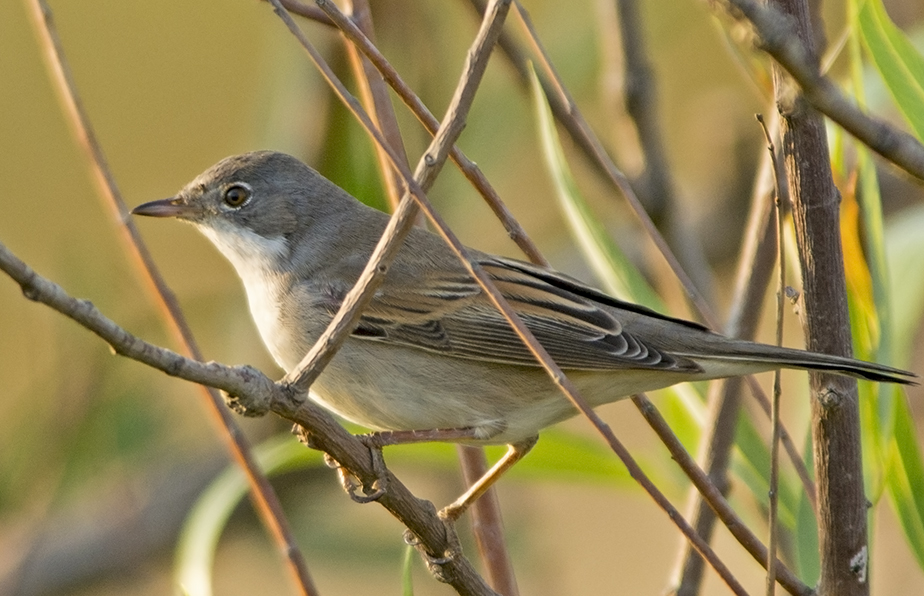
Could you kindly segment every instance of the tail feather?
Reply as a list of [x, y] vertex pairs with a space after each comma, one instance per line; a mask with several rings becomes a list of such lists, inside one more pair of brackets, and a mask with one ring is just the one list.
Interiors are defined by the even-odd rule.
[[918, 385], [918, 374], [885, 365], [845, 357], [789, 348], [784, 348], [752, 342], [741, 341], [725, 345], [725, 353], [717, 356], [724, 360], [737, 360], [767, 363], [771, 369], [777, 367], [824, 371], [879, 382], [887, 382], [905, 385]]

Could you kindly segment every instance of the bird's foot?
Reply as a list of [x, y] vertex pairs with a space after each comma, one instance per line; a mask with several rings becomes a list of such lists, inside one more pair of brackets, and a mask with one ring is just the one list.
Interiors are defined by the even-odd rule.
[[[375, 479], [370, 486], [360, 482], [352, 473], [341, 465], [329, 455], [325, 453], [325, 462], [328, 466], [337, 470], [338, 477], [344, 490], [353, 501], [363, 504], [375, 501], [382, 497], [386, 491], [388, 483], [388, 475], [381, 447], [367, 440], [365, 436], [358, 437], [369, 450]], [[365, 494], [359, 494], [360, 489]]]
[[[327, 466], [336, 470], [341, 486], [351, 499], [362, 504], [368, 503], [379, 499], [385, 493], [388, 481], [388, 472], [385, 465], [381, 446], [377, 444], [366, 435], [360, 435], [356, 437], [368, 448], [375, 479], [371, 484], [362, 483], [348, 470], [337, 461], [328, 453], [324, 452], [324, 460]], [[297, 424], [293, 426], [292, 432], [298, 440], [310, 448], [323, 451], [306, 428]], [[360, 494], [360, 490], [365, 494]]]
[[409, 530], [405, 530], [403, 537], [406, 544], [413, 547], [418, 550], [425, 561], [430, 572], [439, 578], [440, 572], [440, 567], [447, 564], [452, 561], [462, 553], [461, 548], [455, 538], [456, 534], [450, 522], [443, 521], [449, 525], [447, 529], [447, 535], [450, 539], [449, 544], [444, 552], [440, 555], [434, 555], [426, 551], [418, 537]]

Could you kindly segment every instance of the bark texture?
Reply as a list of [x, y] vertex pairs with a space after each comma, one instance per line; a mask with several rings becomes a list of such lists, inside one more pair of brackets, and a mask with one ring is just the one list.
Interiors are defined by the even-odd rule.
[[[803, 319], [808, 350], [850, 357], [852, 351], [839, 223], [840, 195], [833, 182], [823, 117], [811, 108], [781, 69], [774, 66], [777, 104], [781, 115], [781, 148], [788, 179], [803, 277]], [[860, 596], [869, 594], [867, 571], [867, 504], [863, 487], [857, 384], [853, 379], [814, 372], [810, 375], [813, 448], [817, 485], [821, 572], [818, 588], [819, 596]], [[776, 6], [792, 17], [794, 26], [806, 47], [814, 47], [809, 7], [804, 0], [773, 0]]]

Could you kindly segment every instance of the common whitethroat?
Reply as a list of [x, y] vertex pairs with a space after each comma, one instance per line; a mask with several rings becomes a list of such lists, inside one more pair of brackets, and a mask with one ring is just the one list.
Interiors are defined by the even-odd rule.
[[[377, 431], [389, 431], [390, 442], [423, 437], [479, 444], [508, 444], [511, 449], [490, 473], [442, 513], [453, 520], [534, 444], [539, 431], [577, 413], [442, 239], [417, 227], [409, 235], [356, 328], [312, 386], [309, 397], [344, 418]], [[233, 265], [245, 285], [251, 313], [263, 340], [276, 362], [288, 372], [295, 368], [328, 325], [367, 262], [390, 217], [363, 204], [295, 158], [281, 153], [261, 151], [226, 158], [199, 175], [173, 198], [145, 203], [131, 212], [138, 215], [179, 218], [196, 226]], [[532, 332], [593, 407], [682, 382], [752, 374], [784, 367], [827, 371], [877, 381], [911, 384], [915, 374], [875, 363], [727, 338], [698, 324], [663, 315], [641, 306], [615, 299], [566, 275], [516, 260], [467, 249]]]

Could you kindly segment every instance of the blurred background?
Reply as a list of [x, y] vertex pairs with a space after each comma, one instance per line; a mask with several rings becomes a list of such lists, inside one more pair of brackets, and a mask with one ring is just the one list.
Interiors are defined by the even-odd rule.
[[[195, 387], [111, 354], [98, 338], [45, 307], [25, 301], [15, 284], [3, 277], [0, 291], [0, 594], [162, 594], [175, 589], [171, 575], [180, 526], [199, 496], [229, 462]], [[294, 153], [367, 202], [383, 206], [381, 186], [367, 138], [343, 110], [268, 5], [253, 0], [143, 3], [89, 1], [51, 3], [76, 83], [128, 205], [167, 197], [221, 157], [258, 148]], [[126, 254], [115, 223], [99, 197], [49, 82], [24, 2], [3, 0], [0, 24], [0, 114], [0, 242], [74, 296], [89, 299], [110, 318], [148, 341], [176, 349]], [[678, 196], [677, 212], [709, 262], [716, 285], [705, 290], [724, 314], [751, 189], [764, 142], [752, 114], [772, 111], [759, 84], [745, 75], [734, 48], [700, 2], [641, 3], [659, 94], [658, 111]], [[675, 528], [612, 461], [612, 473], [545, 472], [525, 464], [499, 484], [499, 495], [523, 594], [592, 593], [656, 594], [665, 589], [681, 541]], [[460, 142], [556, 268], [597, 284], [562, 220], [538, 145], [532, 102], [501, 55], [494, 56]], [[402, 527], [378, 505], [358, 506], [342, 495], [332, 472], [307, 455], [310, 462], [274, 480], [322, 595], [401, 590]], [[138, 223], [189, 318], [206, 357], [229, 364], [250, 363], [275, 378], [281, 374], [256, 335], [239, 282], [230, 266], [193, 228], [159, 220]], [[630, 176], [638, 175], [641, 161], [620, 101], [613, 10], [610, 1], [525, 2], [557, 68], [597, 133]], [[467, 1], [380, 0], [373, 4], [378, 46], [439, 119], [448, 102], [478, 23]], [[213, 578], [216, 594], [294, 593], [278, 557], [246, 500], [235, 510], [218, 546]], [[486, 251], [522, 256], [455, 167], [448, 165], [429, 195], [464, 243]], [[880, 594], [917, 593], [924, 578], [888, 506], [881, 506], [872, 525], [872, 592]], [[452, 449], [422, 446], [387, 452], [388, 462], [418, 495], [445, 505], [462, 489]], [[602, 407], [600, 414], [646, 465], [675, 504], [683, 508], [687, 485], [631, 404]], [[657, 273], [633, 215], [565, 140], [580, 187], [622, 249]], [[880, 171], [887, 227], [924, 205], [922, 185], [887, 166]], [[715, 540], [721, 555], [751, 590], [761, 590], [763, 573], [722, 529]], [[803, 373], [788, 373], [785, 420], [798, 438], [808, 424]], [[346, 80], [349, 75], [341, 38], [322, 25], [303, 22], [306, 33]], [[886, 2], [895, 22], [919, 41], [924, 33], [924, 6], [916, 0]], [[271, 417], [237, 420], [256, 444], [287, 432], [286, 422]], [[415, 163], [429, 138], [401, 106], [396, 107], [410, 158]], [[589, 450], [601, 449], [585, 421], [572, 420], [551, 432], [587, 443]], [[745, 488], [733, 491], [733, 504], [759, 529], [762, 512]], [[414, 561], [416, 594], [451, 594]], [[885, 92], [870, 82], [872, 108], [903, 127]], [[844, 29], [844, 6], [832, 2], [825, 16], [831, 40]], [[924, 373], [919, 331], [914, 351], [895, 364]], [[924, 413], [920, 387], [907, 392], [920, 436]], [[687, 316], [681, 295], [664, 283], [674, 315]], [[790, 315], [786, 330], [790, 345], [802, 345], [796, 318]], [[727, 593], [710, 572], [704, 593]], [[767, 320], [762, 338], [772, 342], [772, 321]]]

